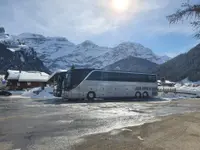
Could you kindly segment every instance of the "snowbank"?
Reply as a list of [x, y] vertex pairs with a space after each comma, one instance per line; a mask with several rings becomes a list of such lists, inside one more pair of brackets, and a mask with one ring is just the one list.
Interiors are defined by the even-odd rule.
[[181, 92], [195, 94], [198, 96], [200, 96], [200, 84], [196, 84], [199, 82], [187, 82], [183, 83], [179, 83], [175, 85], [176, 90], [177, 92]]
[[187, 78], [185, 79], [184, 79], [179, 83], [186, 84], [199, 84], [200, 86], [200, 81], [193, 82], [191, 81]]
[[[175, 82], [172, 82], [168, 80], [165, 80], [165, 83], [168, 84], [175, 84]], [[161, 80], [157, 80], [158, 83], [161, 83]]]
[[196, 87], [184, 85], [182, 86], [176, 86], [176, 89], [179, 91], [187, 91], [196, 92], [200, 92], [200, 86]]
[[189, 98], [193, 98], [200, 97], [200, 84], [199, 84], [200, 82], [192, 82], [187, 79], [183, 79], [185, 80], [180, 81], [182, 82], [176, 83], [174, 87], [165, 86], [163, 87], [159, 87], [160, 91], [164, 91], [163, 90], [166, 92], [160, 92], [158, 96], [159, 98], [167, 100], [182, 99]]
[[192, 98], [196, 98], [196, 96], [195, 95], [185, 94], [175, 93], [171, 92], [165, 93], [166, 92], [162, 92], [160, 93], [159, 93], [158, 97], [165, 100], [174, 100], [181, 99]]
[[25, 91], [22, 95], [22, 96], [29, 97], [33, 99], [52, 99], [57, 98], [53, 96], [53, 88], [51, 87], [45, 87], [44, 91], [43, 89], [42, 91], [41, 87], [37, 87], [39, 88], [34, 88], [28, 91]]

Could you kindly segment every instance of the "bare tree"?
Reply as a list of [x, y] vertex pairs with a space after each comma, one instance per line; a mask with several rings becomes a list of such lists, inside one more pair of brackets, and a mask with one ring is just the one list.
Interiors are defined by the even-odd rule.
[[193, 5], [189, 3], [189, 1], [187, 1], [187, 2], [182, 4], [181, 7], [181, 9], [178, 9], [174, 14], [167, 16], [168, 21], [169, 19], [170, 24], [173, 24], [184, 20], [188, 20], [191, 19], [190, 22], [192, 26], [196, 30], [195, 37], [200, 38], [200, 4], [193, 4]]

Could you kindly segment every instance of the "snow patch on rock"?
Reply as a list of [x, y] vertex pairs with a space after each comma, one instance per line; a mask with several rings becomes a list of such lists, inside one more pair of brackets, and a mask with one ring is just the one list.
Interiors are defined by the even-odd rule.
[[23, 33], [19, 35], [19, 38], [45, 38], [43, 35], [30, 33]]
[[49, 68], [53, 71], [60, 69], [64, 69], [68, 68], [72, 66], [72, 64], [78, 67], [104, 68], [105, 67], [127, 57], [132, 56], [142, 58], [160, 64], [165, 62], [171, 58], [164, 56], [158, 56], [153, 53], [150, 49], [146, 48], [140, 44], [136, 43], [128, 42], [124, 42], [113, 48], [99, 46], [88, 40], [85, 41], [80, 44], [76, 45], [72, 43], [65, 38], [61, 37], [45, 37], [40, 35], [32, 34], [26, 34], [28, 33], [19, 35], [19, 39], [23, 41], [29, 46], [34, 48], [36, 50], [39, 57], [45, 64]]

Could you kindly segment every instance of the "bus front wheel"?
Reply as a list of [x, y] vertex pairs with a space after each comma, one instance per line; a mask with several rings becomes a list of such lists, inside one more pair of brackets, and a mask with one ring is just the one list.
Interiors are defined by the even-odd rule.
[[89, 101], [95, 101], [93, 100], [97, 97], [96, 96], [95, 92], [91, 91], [89, 93], [88, 91], [87, 98]]
[[141, 93], [140, 92], [136, 92], [135, 95], [136, 98], [141, 98]]
[[148, 92], [144, 92], [143, 94], [143, 98], [148, 98], [149, 96]]

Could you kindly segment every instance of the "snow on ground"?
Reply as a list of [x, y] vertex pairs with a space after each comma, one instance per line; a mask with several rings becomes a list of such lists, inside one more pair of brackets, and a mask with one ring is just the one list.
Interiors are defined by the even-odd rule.
[[181, 92], [186, 93], [196, 94], [196, 96], [200, 96], [200, 84], [196, 84], [199, 83], [200, 83], [200, 82], [189, 82], [185, 83], [177, 83], [175, 86], [177, 92]]
[[175, 88], [176, 86], [176, 91], [179, 92], [185, 92], [199, 95], [200, 97], [200, 86], [195, 87], [187, 85], [179, 86], [181, 85], [176, 85]]
[[36, 87], [38, 88], [34, 88], [28, 91], [25, 91], [22, 95], [22, 96], [29, 97], [33, 99], [52, 99], [57, 98], [53, 96], [53, 88], [49, 87], [45, 87], [44, 91], [43, 89], [42, 91], [41, 87]]
[[[175, 82], [172, 82], [168, 80], [165, 80], [165, 83], [168, 84], [173, 84], [174, 83], [175, 85]], [[158, 83], [161, 83], [161, 80], [157, 80]]]
[[174, 87], [162, 86], [158, 87], [160, 88], [160, 91], [163, 91], [164, 89], [165, 92], [160, 92], [158, 96], [159, 98], [167, 100], [179, 99], [192, 98], [200, 97], [200, 81], [196, 82], [192, 82], [187, 79], [183, 79], [185, 80], [180, 81], [182, 82], [176, 83]]
[[191, 81], [187, 78], [185, 79], [184, 79], [179, 83], [186, 84], [188, 85], [189, 84], [199, 84], [200, 86], [200, 81], [193, 82]]
[[196, 96], [197, 95], [184, 94], [169, 92], [164, 93], [166, 92], [161, 92], [158, 94], [158, 98], [169, 101], [174, 100], [180, 99], [195, 98]]

